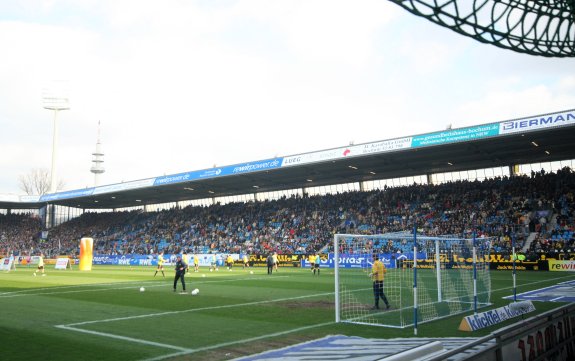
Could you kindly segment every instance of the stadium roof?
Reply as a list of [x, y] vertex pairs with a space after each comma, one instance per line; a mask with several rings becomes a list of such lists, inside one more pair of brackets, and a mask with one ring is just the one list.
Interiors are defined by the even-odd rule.
[[575, 159], [575, 110], [559, 112], [500, 122], [386, 140], [234, 165], [78, 190], [63, 192], [36, 197], [22, 197], [16, 200], [0, 198], [0, 209], [32, 209], [52, 204], [87, 209], [111, 209], [190, 200], [338, 184], [429, 174], [554, 161]]

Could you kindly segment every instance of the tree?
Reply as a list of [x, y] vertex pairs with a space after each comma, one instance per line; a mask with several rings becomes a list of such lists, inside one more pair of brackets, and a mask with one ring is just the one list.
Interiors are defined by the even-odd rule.
[[[34, 169], [28, 174], [19, 176], [19, 183], [20, 189], [28, 195], [43, 195], [49, 192], [50, 188], [50, 172], [46, 169], [41, 169]], [[64, 182], [61, 180], [59, 180], [56, 189], [60, 190], [64, 188]]]

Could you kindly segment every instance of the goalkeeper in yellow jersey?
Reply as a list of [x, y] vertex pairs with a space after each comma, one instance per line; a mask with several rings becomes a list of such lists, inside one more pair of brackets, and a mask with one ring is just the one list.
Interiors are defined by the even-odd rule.
[[371, 309], [375, 310], [379, 309], [379, 299], [383, 300], [386, 306], [386, 310], [390, 308], [389, 303], [384, 293], [384, 279], [386, 271], [387, 271], [385, 265], [379, 259], [378, 254], [373, 254], [373, 260], [372, 271], [369, 275], [373, 282], [373, 291], [375, 302], [374, 307]]
[[163, 252], [160, 252], [157, 257], [157, 268], [155, 272], [154, 277], [157, 275], [158, 271], [161, 271], [163, 277], [165, 278], [164, 270], [163, 265], [165, 261], [165, 260], [163, 256]]

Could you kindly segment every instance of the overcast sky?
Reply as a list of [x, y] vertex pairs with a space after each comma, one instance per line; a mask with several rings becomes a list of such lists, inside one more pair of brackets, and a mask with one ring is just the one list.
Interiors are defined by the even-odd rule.
[[450, 123], [455, 128], [530, 116], [575, 108], [575, 59], [558, 59], [530, 56], [484, 44], [417, 17], [387, 0], [249, 0], [245, 1], [105, 0], [0, 1], [0, 194], [23, 194], [17, 179], [37, 168], [51, 169], [53, 113], [43, 108], [42, 93], [56, 80], [65, 82], [72, 109], [61, 112], [57, 173], [68, 190], [94, 186], [94, 177], [90, 170], [100, 120], [105, 172], [100, 178], [101, 185], [271, 158], [355, 144], [442, 130]]

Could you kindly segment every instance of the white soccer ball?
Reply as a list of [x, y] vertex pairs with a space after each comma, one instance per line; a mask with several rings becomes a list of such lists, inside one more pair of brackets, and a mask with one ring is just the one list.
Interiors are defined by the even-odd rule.
[[190, 293], [193, 295], [198, 295], [199, 293], [199, 289], [195, 288], [197, 289], [195, 289]]
[[145, 288], [144, 287], [140, 287], [140, 292], [144, 292], [145, 290]]
[[202, 277], [206, 277], [206, 275], [204, 274], [202, 274]]
[[250, 274], [253, 274], [253, 271], [250, 271]]

